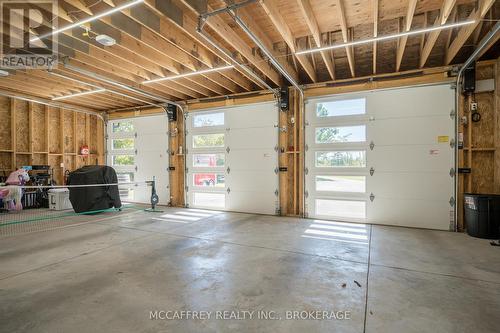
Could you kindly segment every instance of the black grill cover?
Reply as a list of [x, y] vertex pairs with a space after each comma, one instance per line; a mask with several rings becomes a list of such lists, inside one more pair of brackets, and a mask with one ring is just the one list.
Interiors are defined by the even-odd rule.
[[[117, 185], [109, 186], [83, 187], [69, 187], [70, 194], [69, 198], [74, 210], [78, 213], [96, 211], [108, 209], [113, 207], [118, 208], [122, 206]], [[85, 166], [70, 173], [68, 178], [67, 185], [73, 185], [104, 184], [118, 183], [116, 172], [112, 167], [92, 165], [93, 166]]]

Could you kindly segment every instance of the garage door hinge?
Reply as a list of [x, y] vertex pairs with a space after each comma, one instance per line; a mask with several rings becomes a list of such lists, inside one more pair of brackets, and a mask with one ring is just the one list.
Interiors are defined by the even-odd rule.
[[449, 172], [451, 178], [452, 176], [452, 179], [455, 175], [455, 173], [456, 173], [454, 168], [452, 167]]
[[305, 175], [308, 175], [308, 168], [305, 168], [304, 171]]
[[274, 170], [275, 174], [278, 174], [279, 170], [279, 169], [277, 166]]
[[137, 155], [137, 149], [135, 149], [135, 155]]
[[226, 151], [229, 155], [230, 149], [230, 147], [227, 147], [226, 150]]
[[274, 147], [275, 152], [278, 152], [279, 151], [279, 147], [277, 146]]
[[375, 146], [374, 142], [372, 141], [371, 141], [369, 146], [371, 151], [372, 150], [373, 150]]
[[229, 166], [226, 170], [227, 172], [227, 174], [229, 174], [231, 169], [230, 168]]
[[231, 129], [232, 128], [226, 128], [226, 130], [228, 133]]
[[371, 177], [372, 176], [373, 176], [375, 170], [372, 166], [369, 171]]
[[308, 198], [308, 194], [309, 196], [307, 189], [304, 193], [305, 198]]
[[274, 193], [276, 197], [277, 196], [279, 195], [279, 192], [277, 188]]
[[451, 207], [455, 206], [455, 199], [452, 195], [452, 197], [450, 197], [449, 203]]
[[308, 145], [306, 143], [305, 147], [305, 151], [308, 151]]
[[189, 190], [189, 186], [186, 186], [185, 189], [187, 193]]
[[375, 198], [375, 196], [372, 192], [369, 197], [371, 202], [373, 202]]
[[450, 113], [450, 118], [453, 119], [455, 118], [456, 113], [454, 109], [452, 109]]
[[138, 134], [137, 136], [137, 133], [138, 132], [134, 133], [134, 137], [137, 138]]
[[186, 167], [185, 172], [188, 173], [189, 172], [189, 168]]
[[450, 146], [451, 148], [455, 148], [455, 140], [453, 137], [450, 141]]
[[231, 191], [229, 187], [228, 186], [227, 190], [228, 195]]

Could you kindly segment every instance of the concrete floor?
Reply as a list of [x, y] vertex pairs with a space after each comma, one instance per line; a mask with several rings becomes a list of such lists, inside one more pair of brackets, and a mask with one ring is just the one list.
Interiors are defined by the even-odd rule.
[[[491, 247], [487, 241], [454, 233], [393, 227], [356, 225], [302, 219], [178, 209], [167, 209], [164, 214], [136, 211], [111, 219], [48, 231], [0, 238], [0, 332], [324, 332], [498, 332], [500, 328], [500, 248]], [[211, 320], [150, 320], [150, 311], [183, 311], [211, 311]], [[349, 319], [308, 319], [286, 319], [290, 311], [312, 311], [317, 310], [347, 314]], [[216, 311], [238, 311], [239, 317], [250, 316], [246, 311], [257, 311], [247, 320], [213, 318], [222, 313]], [[278, 319], [272, 320], [256, 319], [258, 314], [267, 314]]]

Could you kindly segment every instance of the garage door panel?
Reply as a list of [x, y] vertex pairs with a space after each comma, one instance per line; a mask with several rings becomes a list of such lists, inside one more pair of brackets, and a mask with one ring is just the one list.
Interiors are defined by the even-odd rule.
[[437, 172], [448, 173], [453, 164], [453, 151], [448, 144], [442, 145], [400, 145], [376, 147], [373, 151], [367, 150], [367, 167], [373, 167], [376, 171], [391, 172]]
[[438, 136], [445, 136], [451, 137], [453, 133], [450, 129], [450, 116], [440, 116], [438, 117], [432, 117], [432, 121], [428, 118], [413, 118], [393, 119], [377, 120], [370, 123], [367, 130], [370, 138], [377, 146], [382, 145], [401, 144], [427, 144], [432, 145], [438, 143]]
[[226, 112], [225, 118], [227, 123], [232, 129], [241, 128], [268, 127], [272, 127], [278, 122], [277, 107], [274, 102], [272, 103], [262, 103], [235, 107], [228, 109], [231, 112]]
[[453, 108], [454, 92], [449, 85], [436, 85], [432, 86], [396, 89], [381, 91], [377, 91], [367, 94], [367, 105], [368, 113], [377, 119], [387, 117], [395, 118], [421, 116], [425, 117], [430, 116], [442, 115], [449, 116]]
[[367, 210], [368, 222], [370, 223], [402, 226], [424, 228], [444, 230], [449, 230], [450, 214], [450, 204], [445, 200], [412, 200], [396, 199], [392, 198], [388, 199], [375, 197], [373, 202], [368, 201]]
[[277, 198], [274, 193], [265, 193], [261, 191], [232, 191], [228, 196], [228, 204], [229, 210], [234, 211], [251, 213], [275, 215], [276, 213], [275, 209]]
[[[209, 128], [192, 128], [192, 122], [188, 122], [188, 144], [192, 146], [192, 136], [207, 133], [225, 133], [224, 146], [219, 148], [211, 147], [200, 149], [189, 148], [188, 153], [188, 178], [192, 181], [194, 173], [202, 173], [201, 178], [212, 179], [214, 174], [224, 175], [224, 187], [221, 189], [216, 186], [198, 187], [192, 187], [189, 191], [189, 202], [194, 207], [201, 206], [196, 204], [196, 196], [200, 204], [218, 204], [212, 208], [235, 211], [271, 214], [275, 214], [276, 204], [275, 192], [278, 187], [278, 176], [274, 171], [277, 166], [278, 157], [275, 148], [278, 143], [278, 130], [274, 125], [278, 118], [278, 110], [274, 102], [259, 104], [247, 105], [213, 110], [214, 113], [224, 113], [224, 130]], [[214, 154], [222, 153], [225, 160], [224, 167], [216, 167], [213, 162], [203, 162], [204, 168], [193, 167], [193, 154]], [[218, 201], [221, 197], [224, 192], [225, 204], [222, 208]], [[201, 191], [213, 193], [213, 198], [204, 193], [196, 195]], [[212, 112], [208, 110], [205, 114]]]
[[367, 178], [367, 188], [377, 189], [374, 193], [377, 197], [409, 199], [424, 199], [439, 200], [445, 198], [450, 195], [450, 184], [449, 179], [440, 174], [429, 173], [425, 174], [421, 173], [405, 173], [401, 174], [389, 173], [377, 173], [376, 175]]
[[231, 150], [236, 149], [270, 149], [270, 143], [276, 142], [277, 130], [274, 128], [268, 128], [258, 128], [236, 129], [237, 130], [231, 129], [229, 134], [227, 138], [227, 144]]
[[270, 149], [265, 150], [261, 149], [257, 149], [255, 150], [231, 150], [230, 154], [228, 154], [227, 165], [231, 165], [231, 169], [240, 170], [254, 170], [269, 171], [274, 170], [277, 164], [277, 159], [275, 151]]
[[[454, 121], [450, 115], [454, 107], [454, 91], [446, 84], [438, 86], [412, 87], [388, 90], [380, 90], [311, 100], [306, 106], [306, 118], [309, 124], [306, 128], [306, 143], [309, 148], [306, 154], [307, 173], [306, 178], [306, 203], [309, 216], [321, 218], [341, 218], [354, 221], [359, 219], [372, 223], [398, 225], [448, 230], [450, 223], [450, 214], [454, 211], [448, 200], [454, 195], [454, 179], [450, 175], [450, 170], [454, 165], [454, 151], [449, 142], [454, 136]], [[319, 138], [320, 143], [316, 143], [316, 128], [321, 127], [333, 127], [352, 126], [366, 124], [366, 137], [361, 136], [359, 129], [349, 128], [321, 131]], [[329, 105], [326, 110], [322, 109], [318, 116], [315, 108], [320, 102]], [[356, 104], [361, 98], [366, 98], [365, 116], [361, 106]], [[360, 151], [366, 152], [366, 163], [364, 163]], [[363, 203], [366, 203], [366, 217], [363, 213]], [[316, 163], [316, 152], [326, 152], [319, 155]], [[338, 105], [340, 109], [334, 109], [332, 105]], [[342, 151], [354, 151], [349, 154]]]
[[270, 172], [266, 173], [255, 171], [233, 171], [232, 169], [230, 173], [227, 177], [230, 188], [236, 190], [246, 191], [250, 190], [255, 191], [263, 190], [264, 191], [268, 190], [272, 192], [276, 190], [278, 185], [277, 176], [274, 172]]

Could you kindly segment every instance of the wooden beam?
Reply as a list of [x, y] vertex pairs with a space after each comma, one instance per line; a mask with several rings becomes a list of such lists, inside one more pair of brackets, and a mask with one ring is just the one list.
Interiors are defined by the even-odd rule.
[[[418, 0], [409, 0], [408, 5], [407, 12], [405, 20], [404, 31], [405, 32], [409, 31], [411, 27], [415, 11]], [[396, 71], [397, 73], [400, 69], [400, 68], [404, 53], [408, 38], [408, 36], [403, 36], [405, 37], [400, 38], [398, 42], [398, 47], [396, 55]]]
[[[440, 34], [441, 30], [437, 30], [429, 33], [426, 41], [422, 50], [420, 60], [420, 68], [424, 67], [433, 48]], [[448, 18], [457, 0], [444, 0], [443, 4], [440, 11], [440, 15], [436, 18], [433, 25], [438, 26], [444, 24]]]
[[[378, 35], [378, 26], [379, 0], [373, 0], [373, 14], [374, 22], [373, 37], [377, 37]], [[377, 74], [377, 42], [373, 42], [373, 74]]]
[[[350, 35], [348, 27], [346, 18], [344, 5], [343, 0], [335, 0], [338, 9], [338, 13], [340, 21], [341, 30], [344, 43], [348, 42], [350, 39]], [[348, 62], [352, 78], [355, 77], [355, 67], [354, 58], [353, 47], [345, 47], [347, 55]]]
[[298, 82], [299, 80], [298, 74], [296, 69], [291, 66], [288, 60], [275, 50], [273, 43], [266, 32], [264, 32], [260, 26], [256, 23], [252, 16], [251, 12], [245, 7], [241, 7], [237, 12], [238, 16], [242, 19], [249, 28], [264, 45], [289, 74]]
[[[280, 34], [293, 53], [295, 53], [297, 50], [295, 39], [286, 21], [281, 14], [278, 8], [276, 0], [260, 0], [260, 4], [266, 13], [269, 17], [273, 24]], [[304, 55], [296, 55], [297, 59], [307, 74], [313, 82], [317, 82], [317, 76], [315, 71], [309, 59]]]
[[[317, 47], [321, 47], [324, 43], [322, 42], [321, 35], [317, 21], [315, 17], [309, 0], [297, 0], [298, 5], [302, 12], [302, 14], [310, 30]], [[332, 57], [330, 52], [324, 51], [320, 51], [323, 60], [333, 81], [335, 78], [335, 74], [334, 65]]]
[[68, 3], [68, 4], [77, 9], [80, 11], [84, 12], [84, 13], [89, 15], [93, 15], [93, 13], [91, 9], [85, 4], [78, 0], [64, 0], [64, 2]]
[[461, 27], [457, 34], [456, 38], [454, 40], [451, 44], [446, 53], [445, 64], [450, 64], [464, 44], [478, 26], [484, 17], [490, 9], [495, 2], [495, 0], [484, 0], [480, 2], [480, 7], [478, 8], [469, 15], [468, 20], [472, 20], [476, 21], [472, 24]]

